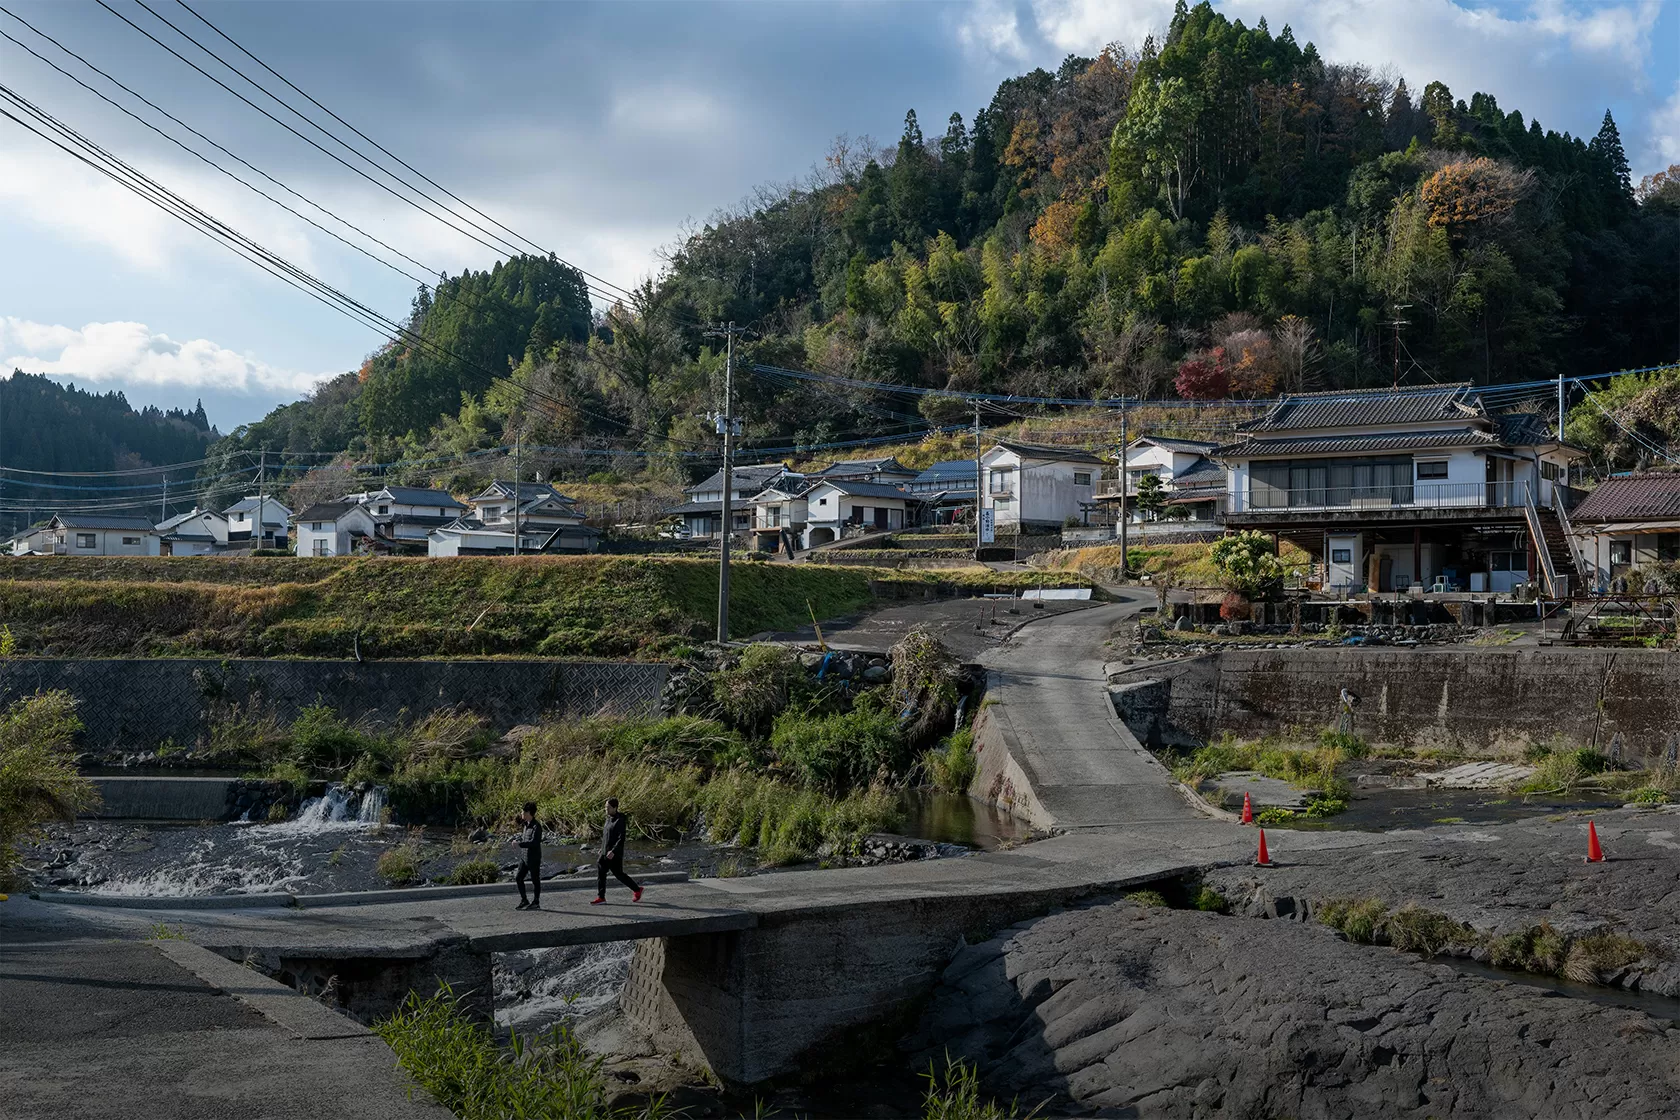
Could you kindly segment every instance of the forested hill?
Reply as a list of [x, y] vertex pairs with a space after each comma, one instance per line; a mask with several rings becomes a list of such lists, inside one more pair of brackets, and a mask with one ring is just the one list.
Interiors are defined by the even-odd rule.
[[[45, 377], [16, 371], [0, 381], [0, 528], [6, 536], [35, 519], [36, 511], [25, 508], [35, 503], [102, 504], [129, 491], [83, 490], [68, 492], [36, 484], [45, 480], [61, 486], [74, 481], [61, 478], [41, 480], [26, 472], [90, 472], [128, 470], [200, 460], [218, 434], [211, 428], [201, 404], [191, 412], [149, 406], [134, 411], [122, 392], [95, 393]], [[91, 486], [150, 485], [151, 474], [88, 480]], [[174, 472], [176, 479], [190, 480], [195, 468]]]
[[[419, 296], [410, 322], [439, 348], [391, 343], [365, 367], [225, 441], [223, 450], [349, 451], [362, 462], [458, 454], [503, 442], [516, 426], [527, 442], [637, 450], [645, 456], [714, 443], [701, 416], [719, 402], [716, 345], [697, 325], [731, 320], [754, 329], [745, 354], [765, 364], [931, 388], [1057, 396], [1263, 396], [1283, 390], [1456, 380], [1500, 383], [1672, 362], [1680, 330], [1680, 167], [1635, 185], [1610, 113], [1590, 139], [1551, 131], [1480, 92], [1465, 98], [1420, 74], [1415, 86], [1321, 57], [1312, 45], [1181, 3], [1164, 41], [1120, 46], [1007, 80], [980, 112], [925, 132], [912, 112], [895, 147], [840, 140], [806, 183], [764, 190], [674, 246], [665, 274], [590, 323], [582, 277], [561, 262], [522, 257]], [[748, 445], [826, 444], [958, 417], [960, 400], [879, 395], [756, 374], [742, 380]], [[548, 462], [550, 472], [600, 470], [599, 458]]]

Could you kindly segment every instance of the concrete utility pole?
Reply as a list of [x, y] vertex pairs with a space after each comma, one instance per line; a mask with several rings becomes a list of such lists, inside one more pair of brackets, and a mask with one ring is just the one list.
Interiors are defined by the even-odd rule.
[[1565, 435], [1565, 383], [1563, 374], [1561, 370], [1558, 376], [1557, 393], [1557, 407], [1558, 411], [1557, 430], [1557, 438], [1560, 443], [1564, 441]]
[[168, 519], [167, 508], [167, 475], [165, 472], [162, 482], [162, 495], [160, 505], [160, 514], [159, 519], [160, 523]]
[[1410, 304], [1397, 304], [1395, 308], [1395, 314], [1390, 323], [1394, 330], [1394, 345], [1393, 380], [1391, 388], [1398, 389], [1398, 383], [1400, 360], [1400, 328], [1410, 322], [1401, 318], [1400, 313], [1409, 308]]
[[263, 548], [262, 539], [266, 510], [265, 484], [266, 480], [266, 448], [260, 451], [258, 483], [258, 497], [259, 501], [256, 513], [256, 524], [254, 530], [255, 548]]
[[1120, 409], [1120, 447], [1118, 477], [1120, 498], [1119, 503], [1118, 524], [1121, 553], [1121, 567], [1123, 578], [1129, 571], [1129, 553], [1128, 549], [1129, 533], [1127, 518], [1127, 487], [1128, 483], [1126, 462], [1128, 445], [1126, 408], [1123, 402]]
[[972, 398], [968, 403], [972, 406], [974, 413], [974, 422], [973, 427], [975, 450], [974, 462], [975, 468], [975, 485], [974, 530], [975, 536], [974, 559], [978, 562], [982, 545], [983, 475], [981, 441], [980, 401]]
[[723, 336], [726, 341], [726, 361], [723, 411], [714, 415], [717, 431], [723, 436], [722, 497], [721, 511], [722, 521], [717, 617], [719, 642], [728, 642], [729, 576], [733, 511], [732, 495], [733, 473], [732, 469], [733, 439], [739, 432], [739, 420], [733, 416], [732, 374], [733, 370], [733, 341], [735, 336], [747, 332], [730, 321], [726, 327], [705, 331], [708, 336]]
[[520, 542], [520, 483], [522, 474], [521, 465], [521, 435], [516, 427], [515, 460], [515, 468], [513, 484], [512, 506], [513, 510], [513, 555], [517, 556], [521, 553]]

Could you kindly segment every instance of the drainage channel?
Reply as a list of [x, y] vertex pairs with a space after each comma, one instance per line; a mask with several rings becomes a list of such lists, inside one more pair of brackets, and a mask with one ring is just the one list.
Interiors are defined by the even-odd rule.
[[1540, 989], [1560, 996], [1643, 1012], [1654, 1018], [1680, 1023], [1680, 997], [1672, 997], [1646, 991], [1630, 990], [1580, 982], [1533, 973], [1503, 969], [1464, 958], [1439, 955], [1420, 958], [1433, 963], [1445, 965], [1461, 973], [1479, 978], [1503, 981]]

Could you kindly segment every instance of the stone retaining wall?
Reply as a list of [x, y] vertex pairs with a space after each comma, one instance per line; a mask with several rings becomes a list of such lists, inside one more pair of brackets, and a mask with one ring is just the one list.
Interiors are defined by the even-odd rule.
[[443, 661], [385, 661], [149, 659], [72, 660], [23, 658], [0, 661], [0, 705], [48, 689], [65, 689], [77, 698], [85, 728], [80, 744], [85, 752], [146, 751], [170, 743], [183, 748], [205, 744], [213, 721], [233, 707], [261, 706], [286, 722], [319, 699], [350, 720], [394, 721], [404, 710], [414, 715], [460, 705], [488, 718], [498, 732], [547, 714], [583, 716], [606, 711], [630, 714], [656, 711], [669, 668], [663, 664], [549, 660]]
[[1532, 742], [1559, 742], [1607, 751], [1619, 733], [1623, 757], [1635, 762], [1662, 758], [1680, 727], [1680, 659], [1663, 652], [1530, 648], [1252, 650], [1224, 652], [1117, 672], [1109, 678], [1117, 687], [1149, 679], [1168, 683], [1165, 708], [1151, 691], [1126, 690], [1116, 708], [1142, 741], [1182, 733], [1202, 741], [1224, 732], [1247, 738], [1293, 729], [1311, 735], [1336, 723], [1339, 692], [1344, 686], [1359, 696], [1355, 730], [1370, 742], [1457, 748], [1479, 756], [1512, 756]]

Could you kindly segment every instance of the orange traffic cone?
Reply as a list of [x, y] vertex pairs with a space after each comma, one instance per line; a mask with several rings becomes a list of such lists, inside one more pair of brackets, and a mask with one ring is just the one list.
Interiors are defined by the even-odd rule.
[[1263, 867], [1269, 867], [1273, 866], [1272, 861], [1270, 860], [1265, 836], [1263, 828], [1259, 829], [1258, 850], [1256, 866]]
[[1605, 858], [1599, 840], [1594, 823], [1589, 820], [1588, 851], [1585, 861], [1591, 863], [1604, 862]]
[[1245, 791], [1242, 811], [1241, 816], [1241, 823], [1245, 825], [1253, 823], [1253, 815], [1251, 803], [1250, 794]]

